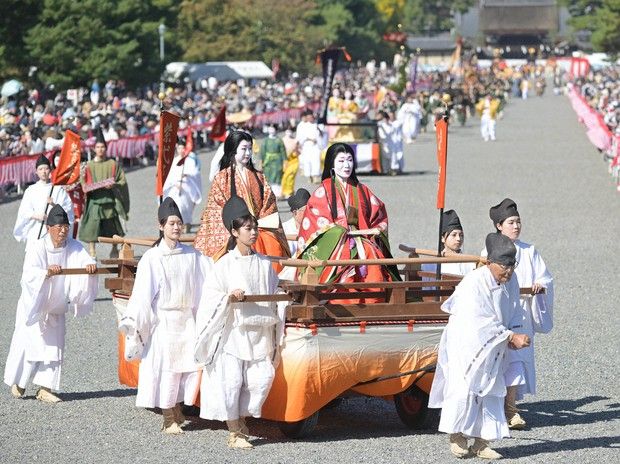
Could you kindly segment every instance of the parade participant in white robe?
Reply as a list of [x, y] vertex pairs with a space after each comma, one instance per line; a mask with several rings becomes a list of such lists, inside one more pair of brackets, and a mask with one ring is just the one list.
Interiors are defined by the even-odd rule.
[[[289, 245], [291, 253], [291, 256], [295, 256], [297, 249], [297, 240], [299, 232], [299, 228], [303, 219], [305, 212], [307, 203], [311, 196], [311, 195], [305, 188], [300, 188], [287, 200], [293, 217], [282, 223], [283, 230], [287, 237], [287, 241]], [[296, 268], [292, 267], [285, 267], [279, 274], [279, 278], [282, 280], [295, 280]]]
[[480, 117], [481, 125], [480, 129], [483, 140], [486, 142], [490, 140], [495, 142], [496, 138], [496, 134], [495, 131], [497, 114], [499, 110], [499, 100], [490, 96], [492, 95], [487, 95], [482, 99], [480, 99], [476, 106], [476, 110]]
[[62, 186], [54, 186], [52, 191], [52, 185], [50, 181], [51, 166], [50, 161], [42, 154], [36, 161], [36, 173], [39, 180], [25, 190], [19, 209], [13, 232], [15, 239], [19, 242], [26, 242], [27, 247], [40, 238], [47, 235], [46, 227], [40, 228], [46, 222], [47, 213], [55, 204], [59, 204], [67, 213], [71, 228], [74, 221], [73, 205], [70, 198]]
[[405, 103], [400, 108], [397, 113], [397, 120], [401, 122], [402, 126], [402, 132], [406, 143], [411, 144], [416, 138], [420, 129], [420, 123], [422, 116], [422, 109], [420, 104], [415, 97], [415, 94], [408, 94]]
[[302, 121], [298, 124], [295, 137], [299, 145], [300, 161], [304, 174], [308, 178], [311, 183], [315, 183], [320, 182], [321, 170], [321, 148], [323, 136], [318, 126], [314, 121], [314, 115], [310, 110], [306, 110], [302, 116]]
[[181, 411], [182, 403], [192, 405], [197, 397], [199, 385], [199, 368], [194, 359], [195, 328], [195, 317], [203, 282], [210, 272], [209, 258], [204, 257], [193, 248], [179, 243], [183, 223], [179, 209], [172, 199], [166, 198], [159, 207], [158, 216], [162, 236], [151, 249], [145, 252], [138, 264], [133, 290], [123, 317], [119, 323], [119, 329], [126, 334], [125, 357], [128, 361], [140, 359], [138, 387], [136, 407], [161, 408], [164, 420], [162, 430], [170, 434], [182, 433], [181, 425], [186, 421]]
[[498, 232], [506, 236], [513, 241], [517, 251], [516, 258], [518, 264], [515, 270], [515, 276], [520, 287], [532, 288], [534, 295], [522, 295], [520, 299], [520, 307], [523, 313], [524, 322], [523, 327], [519, 331], [528, 335], [531, 340], [531, 345], [525, 349], [513, 354], [511, 367], [506, 374], [506, 380], [508, 387], [505, 406], [508, 423], [511, 429], [522, 429], [527, 425], [516, 407], [516, 401], [522, 399], [525, 394], [536, 394], [536, 384], [534, 336], [536, 332], [543, 333], [548, 333], [553, 325], [553, 304], [554, 296], [553, 279], [538, 251], [531, 245], [520, 241], [521, 221], [517, 206], [513, 200], [506, 198], [499, 204], [490, 209], [490, 216]]
[[[231, 234], [227, 253], [214, 264], [214, 276], [205, 282], [197, 318], [196, 360], [204, 364], [201, 386], [201, 408], [200, 417], [211, 420], [226, 421], [229, 431], [228, 446], [232, 448], [250, 448], [254, 446], [248, 441], [249, 432], [245, 422], [246, 417], [260, 417], [262, 406], [268, 394], [275, 375], [275, 368], [284, 334], [284, 311], [278, 311], [274, 302], [251, 303], [242, 301], [246, 295], [277, 293], [278, 279], [269, 260], [251, 249], [258, 235], [257, 221], [248, 211], [246, 203], [240, 197], [231, 197], [224, 206], [222, 217], [225, 225]], [[236, 301], [228, 300], [233, 295]]]
[[[12, 396], [22, 398], [29, 381], [40, 387], [35, 395], [38, 400], [54, 403], [62, 400], [52, 392], [60, 390], [60, 381], [65, 342], [65, 313], [72, 309], [76, 317], [91, 313], [98, 285], [95, 262], [79, 241], [70, 238], [69, 217], [58, 203], [50, 211], [46, 220], [47, 236], [27, 247], [21, 282], [22, 292], [17, 306], [15, 328], [4, 372], [4, 382], [11, 387]], [[85, 268], [86, 275], [59, 275], [64, 268]]]
[[185, 157], [184, 152], [187, 141], [183, 138], [179, 138], [176, 150], [176, 154], [174, 158], [163, 188], [164, 197], [169, 197], [173, 199], [177, 205], [181, 213], [186, 233], [192, 222], [194, 207], [202, 202], [202, 183], [200, 171], [195, 159], [189, 154]]
[[[464, 244], [464, 235], [463, 228], [457, 213], [453, 210], [443, 211], [442, 228], [442, 236], [441, 240], [443, 245], [441, 255], [447, 257], [452, 256], [456, 256], [462, 253], [462, 248]], [[450, 274], [463, 276], [475, 269], [475, 263], [442, 263], [441, 268], [442, 274]], [[426, 263], [421, 265], [421, 270], [427, 272], [436, 272], [436, 263]], [[435, 280], [434, 278], [426, 277], [423, 280]]]
[[404, 167], [403, 144], [403, 138], [402, 123], [397, 120], [393, 120], [387, 112], [381, 110], [378, 125], [378, 134], [381, 145], [381, 157], [382, 173], [394, 175], [402, 174]]
[[[519, 306], [519, 286], [513, 275], [516, 251], [511, 241], [504, 236], [493, 233], [486, 237], [486, 246], [489, 251], [488, 264], [467, 274], [449, 299], [444, 302], [441, 308], [451, 316], [440, 341], [437, 367], [430, 394], [429, 408], [442, 408], [439, 431], [449, 433], [450, 453], [462, 459], [472, 454], [484, 459], [498, 459], [502, 456], [490, 448], [489, 441], [510, 436], [504, 412], [504, 399], [506, 392], [504, 373], [507, 366], [509, 352], [528, 346], [530, 342], [529, 335], [516, 333], [513, 329], [520, 326], [523, 318]], [[467, 441], [474, 437], [474, 442], [470, 449]]]

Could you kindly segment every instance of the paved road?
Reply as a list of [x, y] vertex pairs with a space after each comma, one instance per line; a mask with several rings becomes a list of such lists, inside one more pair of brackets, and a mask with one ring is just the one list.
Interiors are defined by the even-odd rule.
[[[498, 142], [483, 143], [474, 120], [466, 128], [454, 127], [449, 140], [447, 207], [457, 209], [466, 230], [466, 251], [476, 253], [482, 248], [485, 234], [492, 231], [487, 209], [508, 195], [517, 201], [524, 222], [523, 239], [536, 244], [556, 278], [555, 328], [551, 335], [537, 337], [539, 393], [522, 404], [532, 428], [500, 442], [496, 448], [507, 457], [506, 462], [602, 462], [618, 460], [620, 395], [618, 387], [618, 300], [618, 271], [620, 216], [620, 198], [612, 188], [599, 155], [591, 148], [566, 99], [552, 96], [511, 103], [497, 129]], [[32, 387], [26, 400], [13, 400], [5, 387], [0, 392], [0, 462], [290, 462], [429, 462], [454, 462], [446, 447], [446, 437], [430, 429], [412, 434], [400, 424], [392, 404], [378, 399], [347, 400], [339, 407], [322, 413], [315, 435], [301, 442], [283, 439], [274, 423], [253, 420], [251, 429], [264, 438], [256, 449], [247, 452], [227, 450], [225, 443], [226, 433], [220, 424], [197, 420], [183, 437], [168, 437], [159, 432], [161, 416], [133, 407], [135, 391], [119, 386], [116, 375], [116, 343], [115, 316], [108, 293], [101, 289], [93, 316], [68, 323], [66, 359], [63, 370], [63, 404], [49, 405], [34, 401]], [[393, 249], [403, 242], [431, 248], [436, 244], [437, 213], [434, 207], [436, 172], [433, 135], [425, 134], [406, 151], [406, 175], [398, 178], [367, 177], [363, 180], [386, 202], [390, 219], [390, 237]], [[24, 251], [10, 237], [18, 202], [0, 204], [0, 237], [7, 246], [0, 253], [0, 301], [4, 317], [0, 323], [0, 366], [3, 370], [12, 331]], [[128, 178], [133, 202], [129, 235], [153, 235], [155, 228], [154, 168], [147, 168], [129, 173]], [[206, 174], [208, 162], [206, 153], [201, 156]]]

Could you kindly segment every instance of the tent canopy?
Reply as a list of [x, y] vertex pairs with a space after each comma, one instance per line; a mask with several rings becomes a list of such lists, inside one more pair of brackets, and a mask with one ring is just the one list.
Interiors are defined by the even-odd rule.
[[240, 79], [272, 79], [273, 75], [272, 71], [264, 62], [258, 61], [229, 61], [227, 62], [216, 62], [194, 63], [179, 62], [169, 63], [166, 68], [166, 73], [169, 77], [173, 77], [177, 80], [186, 76], [192, 81], [213, 77], [220, 81], [230, 81]]

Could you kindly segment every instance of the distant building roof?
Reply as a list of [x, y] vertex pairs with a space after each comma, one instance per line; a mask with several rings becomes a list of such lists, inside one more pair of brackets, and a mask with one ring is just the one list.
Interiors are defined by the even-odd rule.
[[448, 33], [435, 36], [408, 36], [407, 41], [407, 45], [410, 49], [414, 50], [418, 48], [423, 52], [426, 51], [453, 51], [456, 46], [456, 39]]

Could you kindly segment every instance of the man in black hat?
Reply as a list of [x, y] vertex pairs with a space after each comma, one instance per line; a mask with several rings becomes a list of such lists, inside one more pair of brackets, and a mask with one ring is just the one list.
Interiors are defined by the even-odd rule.
[[42, 154], [36, 160], [35, 167], [38, 181], [25, 190], [18, 212], [14, 228], [13, 235], [18, 242], [26, 242], [27, 249], [34, 242], [47, 234], [46, 228], [41, 226], [45, 222], [49, 209], [58, 203], [67, 212], [70, 224], [74, 221], [72, 202], [63, 186], [53, 186], [50, 181], [51, 163], [47, 157]]
[[[510, 436], [504, 412], [504, 400], [506, 393], [504, 372], [508, 364], [506, 352], [530, 346], [530, 336], [516, 332], [522, 325], [523, 318], [519, 306], [519, 286], [513, 274], [516, 263], [516, 248], [508, 238], [500, 234], [492, 233], [487, 236], [488, 264], [466, 275], [450, 298], [443, 303], [442, 310], [451, 315], [440, 342], [437, 368], [430, 395], [429, 407], [442, 409], [439, 431], [449, 434], [450, 452], [460, 459], [472, 455], [485, 459], [498, 459], [503, 457], [489, 446], [489, 441]], [[468, 441], [472, 437], [475, 443], [469, 448]]]
[[[124, 171], [121, 164], [112, 159], [106, 159], [107, 145], [100, 125], [97, 130], [95, 148], [95, 156], [93, 160], [87, 163], [82, 180], [82, 187], [86, 195], [86, 203], [85, 210], [80, 222], [79, 239], [89, 243], [89, 251], [92, 257], [96, 256], [95, 244], [99, 236], [110, 237], [114, 235], [125, 235], [120, 219], [127, 220], [129, 211], [129, 193]], [[115, 258], [119, 256], [117, 246], [113, 245], [110, 257]]]
[[[59, 391], [65, 339], [65, 314], [69, 309], [74, 310], [76, 316], [87, 315], [92, 309], [98, 286], [95, 263], [80, 242], [70, 238], [69, 217], [59, 204], [52, 207], [46, 219], [47, 236], [35, 242], [27, 249], [21, 282], [22, 291], [17, 308], [15, 328], [4, 372], [4, 382], [11, 387], [11, 394], [17, 398], [23, 397], [27, 386], [31, 381], [40, 387], [36, 394], [36, 399], [53, 404], [62, 400], [51, 391]], [[84, 275], [61, 275], [63, 268], [84, 268]]]

